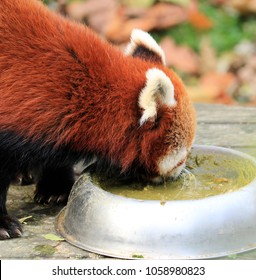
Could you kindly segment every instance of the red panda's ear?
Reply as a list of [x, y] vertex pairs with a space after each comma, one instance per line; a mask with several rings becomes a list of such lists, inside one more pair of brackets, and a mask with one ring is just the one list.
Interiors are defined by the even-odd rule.
[[140, 125], [143, 125], [147, 121], [156, 119], [157, 113], [157, 109], [159, 105], [164, 104], [170, 107], [174, 107], [176, 104], [174, 93], [174, 87], [172, 82], [168, 76], [162, 71], [156, 68], [150, 68], [146, 73], [146, 84], [140, 93], [138, 102], [139, 106], [142, 110], [142, 115], [140, 119]]
[[148, 33], [138, 29], [134, 29], [131, 34], [131, 40], [125, 51], [125, 54], [128, 55], [141, 58], [142, 59], [147, 60], [165, 65], [165, 56], [163, 51], [159, 45], [157, 43]]

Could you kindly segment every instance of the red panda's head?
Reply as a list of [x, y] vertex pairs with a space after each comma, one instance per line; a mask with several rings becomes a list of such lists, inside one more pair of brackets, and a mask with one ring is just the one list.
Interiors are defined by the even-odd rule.
[[[131, 37], [131, 41], [126, 50], [126, 55], [136, 57], [148, 62], [154, 66], [146, 70], [144, 87], [140, 91], [138, 99], [138, 105], [140, 112], [140, 117], [138, 121], [139, 127], [136, 133], [139, 133], [137, 145], [137, 159], [134, 164], [140, 167], [148, 178], [156, 182], [161, 182], [163, 178], [169, 177], [176, 178], [180, 173], [184, 167], [188, 153], [192, 145], [194, 138], [196, 123], [195, 111], [182, 82], [176, 74], [165, 66], [165, 56], [162, 49], [150, 35], [140, 30], [133, 30]], [[125, 155], [124, 157], [123, 165], [125, 165]]]

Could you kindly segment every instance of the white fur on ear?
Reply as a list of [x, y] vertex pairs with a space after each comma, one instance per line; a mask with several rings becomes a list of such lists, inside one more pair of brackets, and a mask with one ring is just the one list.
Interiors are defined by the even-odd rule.
[[176, 105], [176, 101], [174, 95], [174, 87], [172, 82], [168, 76], [162, 71], [156, 68], [152, 68], [147, 71], [146, 74], [147, 81], [145, 86], [142, 90], [139, 97], [139, 106], [144, 110], [140, 119], [140, 125], [143, 125], [147, 120], [151, 118], [155, 118], [157, 114], [157, 99], [161, 99], [162, 103], [172, 107]]
[[161, 60], [164, 65], [166, 64], [165, 59], [165, 55], [162, 49], [153, 38], [150, 34], [139, 29], [133, 29], [132, 33], [131, 34], [131, 41], [129, 45], [127, 47], [125, 51], [125, 53], [127, 56], [133, 54], [138, 46], [143, 46], [147, 49], [155, 53], [159, 56]]

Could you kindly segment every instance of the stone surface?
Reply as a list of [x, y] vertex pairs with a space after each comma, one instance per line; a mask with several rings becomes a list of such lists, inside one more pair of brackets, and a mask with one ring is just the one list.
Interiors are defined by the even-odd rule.
[[[47, 238], [47, 235], [52, 234], [56, 235], [55, 226], [55, 218], [62, 207], [58, 206], [42, 205], [38, 205], [33, 202], [33, 198], [34, 186], [11, 186], [8, 197], [8, 208], [10, 213], [25, 221], [23, 227], [24, 232], [21, 238], [0, 241], [0, 259], [94, 259], [105, 258], [102, 256], [88, 252], [71, 245], [65, 241], [55, 241]], [[232, 107], [217, 105], [196, 105], [198, 122], [197, 133], [195, 144], [219, 145], [233, 148], [250, 154], [256, 157], [256, 108]], [[256, 259], [256, 249], [245, 253], [225, 257], [224, 259]]]

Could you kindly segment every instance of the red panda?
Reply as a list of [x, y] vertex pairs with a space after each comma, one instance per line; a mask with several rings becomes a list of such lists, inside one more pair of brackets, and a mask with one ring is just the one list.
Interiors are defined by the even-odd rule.
[[72, 165], [83, 159], [88, 162], [93, 161], [95, 166], [115, 167], [116, 172], [141, 176], [146, 180], [161, 181], [161, 178], [177, 177], [183, 168], [194, 138], [196, 122], [194, 109], [180, 78], [171, 70], [165, 66], [165, 57], [163, 51], [150, 35], [140, 30], [134, 30], [131, 35], [131, 41], [124, 53], [97, 36], [88, 28], [54, 13], [37, 0], [0, 0], [0, 7], [0, 163], [0, 239], [19, 237], [23, 231], [17, 219], [8, 215], [6, 207], [6, 197], [10, 182], [19, 174], [34, 170], [39, 170], [37, 178], [35, 200], [42, 203], [52, 200], [58, 202], [66, 200], [74, 181]]

